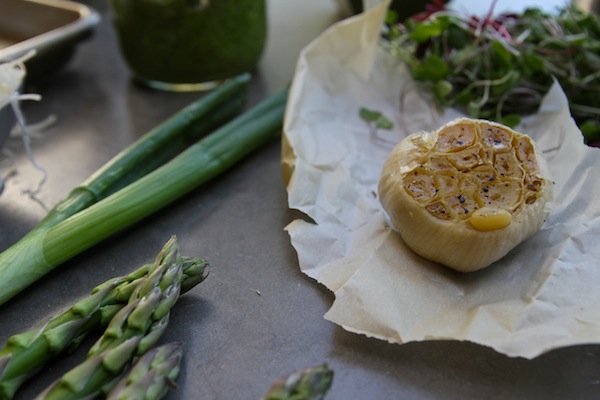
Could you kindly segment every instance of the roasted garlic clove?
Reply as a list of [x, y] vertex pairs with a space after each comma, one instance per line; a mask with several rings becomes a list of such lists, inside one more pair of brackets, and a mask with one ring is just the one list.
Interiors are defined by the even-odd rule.
[[485, 267], [504, 256], [517, 245], [533, 235], [540, 229], [549, 212], [547, 204], [552, 198], [552, 182], [546, 162], [530, 137], [499, 124], [483, 120], [462, 118], [453, 121], [432, 132], [422, 132], [409, 136], [395, 147], [383, 167], [378, 188], [381, 203], [395, 228], [409, 247], [423, 257], [462, 272], [476, 271]]

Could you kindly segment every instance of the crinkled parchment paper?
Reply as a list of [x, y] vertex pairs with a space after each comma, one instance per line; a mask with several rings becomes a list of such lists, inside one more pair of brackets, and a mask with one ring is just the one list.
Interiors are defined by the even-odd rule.
[[[470, 274], [458, 273], [415, 256], [388, 226], [376, 194], [379, 172], [392, 147], [406, 135], [421, 130], [431, 130], [460, 115], [456, 112], [437, 110], [424, 98], [403, 67], [387, 57], [376, 45], [387, 4], [384, 2], [355, 17], [341, 21], [322, 34], [301, 52], [291, 90], [285, 123], [282, 162], [288, 184], [289, 208], [301, 210], [315, 221], [295, 220], [286, 227], [298, 256], [302, 271], [335, 292], [335, 301], [324, 317], [350, 331], [396, 343], [442, 339], [470, 341], [490, 347], [509, 356], [532, 358], [552, 349], [577, 344], [600, 342], [600, 181], [600, 151], [583, 145], [582, 135], [570, 117], [564, 93], [557, 84], [546, 97], [538, 114], [527, 118], [518, 129], [532, 136], [545, 153], [555, 180], [554, 210], [541, 231], [489, 268]], [[380, 111], [395, 120], [393, 131], [374, 131], [358, 116], [360, 106]]]

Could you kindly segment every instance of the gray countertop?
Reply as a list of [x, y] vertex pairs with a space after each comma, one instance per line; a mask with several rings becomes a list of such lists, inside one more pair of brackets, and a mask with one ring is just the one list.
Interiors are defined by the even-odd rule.
[[[180, 299], [173, 311], [170, 325], [161, 342], [180, 340], [186, 344], [179, 387], [168, 395], [169, 399], [259, 399], [277, 377], [298, 369], [328, 363], [336, 373], [328, 399], [600, 399], [600, 346], [591, 345], [554, 350], [533, 360], [506, 357], [482, 346], [458, 342], [430, 342], [395, 345], [348, 332], [322, 318], [333, 301], [333, 294], [300, 272], [296, 255], [283, 228], [300, 214], [288, 209], [280, 165], [280, 143], [273, 142], [244, 160], [238, 166], [137, 225], [69, 261], [0, 308], [0, 342], [45, 320], [87, 294], [95, 285], [151, 261], [171, 235], [178, 235], [183, 254], [205, 258], [213, 265], [208, 279]], [[201, 94], [179, 94], [151, 91], [133, 84], [117, 50], [104, 1], [89, 2], [100, 11], [103, 19], [92, 38], [80, 45], [72, 61], [61, 72], [29, 89], [43, 95], [43, 101], [24, 105], [30, 122], [36, 122], [55, 114], [57, 121], [32, 142], [37, 162], [47, 169], [49, 178], [38, 198], [50, 207], [118, 151]], [[287, 2], [271, 1], [272, 28], [269, 45], [252, 84], [251, 103], [284, 85], [292, 77], [297, 51], [337, 18], [334, 1]], [[22, 194], [22, 190], [34, 187], [40, 177], [21, 154], [19, 142], [13, 139], [6, 146], [15, 152], [14, 168], [19, 172], [9, 180], [0, 200], [0, 250], [15, 242], [45, 215], [43, 206]], [[64, 371], [84, 359], [84, 349], [52, 365], [25, 386], [17, 398], [29, 399]]]

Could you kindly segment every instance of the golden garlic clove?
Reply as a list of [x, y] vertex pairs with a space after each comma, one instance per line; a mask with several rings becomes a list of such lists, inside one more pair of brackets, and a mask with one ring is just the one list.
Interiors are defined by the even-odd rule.
[[422, 132], [409, 136], [396, 146], [384, 164], [379, 183], [380, 200], [393, 225], [408, 246], [423, 257], [462, 272], [475, 271], [485, 267], [504, 256], [517, 245], [533, 235], [540, 229], [548, 214], [547, 204], [552, 198], [552, 183], [546, 162], [530, 137], [499, 124], [483, 120], [462, 118], [451, 122], [432, 132]]

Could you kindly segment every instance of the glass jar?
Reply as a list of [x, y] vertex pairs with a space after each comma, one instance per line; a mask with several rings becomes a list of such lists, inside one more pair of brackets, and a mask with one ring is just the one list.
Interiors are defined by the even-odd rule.
[[256, 67], [265, 45], [267, 29], [266, 0], [110, 0], [111, 14], [121, 52], [135, 79], [148, 86], [164, 90], [185, 91], [210, 89], [226, 79], [241, 73], [250, 71]]

